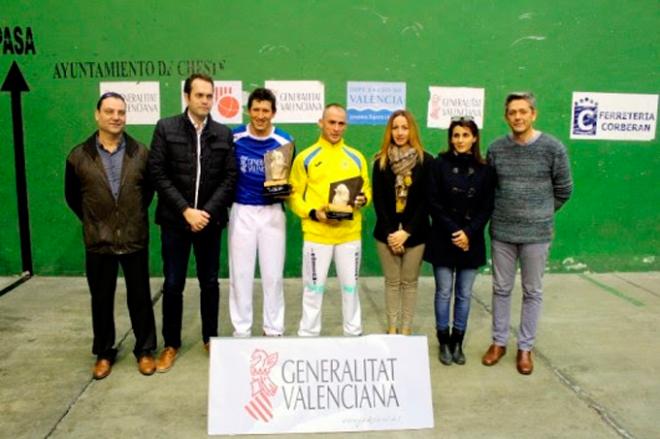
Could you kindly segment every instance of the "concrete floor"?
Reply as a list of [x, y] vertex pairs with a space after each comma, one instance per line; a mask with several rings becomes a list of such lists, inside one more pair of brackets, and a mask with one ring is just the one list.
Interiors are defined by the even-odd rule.
[[[442, 366], [437, 360], [433, 310], [433, 279], [421, 278], [416, 319], [416, 333], [428, 335], [436, 428], [432, 430], [298, 435], [278, 435], [295, 437], [428, 438], [660, 438], [660, 272], [647, 273], [563, 274], [546, 275], [544, 308], [536, 350], [536, 367], [532, 376], [520, 376], [515, 369], [515, 338], [510, 341], [508, 355], [495, 367], [485, 368], [479, 359], [490, 343], [490, 279], [486, 274], [477, 278], [465, 348], [468, 359], [466, 366]], [[208, 357], [201, 347], [197, 283], [190, 280], [185, 295], [182, 355], [169, 373], [145, 377], [139, 374], [131, 351], [133, 339], [128, 323], [123, 286], [118, 287], [116, 314], [120, 354], [110, 377], [100, 381], [91, 380], [91, 319], [85, 278], [34, 278], [0, 298], [0, 438], [112, 438], [117, 437], [206, 438]], [[360, 283], [365, 333], [380, 333], [385, 330], [382, 278], [365, 278]], [[333, 282], [324, 303], [324, 335], [341, 335], [339, 293]], [[286, 280], [287, 334], [294, 334], [300, 314], [300, 279]], [[221, 335], [228, 336], [231, 332], [227, 316], [227, 280], [221, 280]], [[512, 323], [518, 325], [520, 292], [517, 286]], [[160, 301], [156, 293], [155, 309], [160, 333]], [[153, 292], [158, 292], [162, 280], [152, 279]], [[0, 288], [10, 283], [10, 278], [0, 278]]]

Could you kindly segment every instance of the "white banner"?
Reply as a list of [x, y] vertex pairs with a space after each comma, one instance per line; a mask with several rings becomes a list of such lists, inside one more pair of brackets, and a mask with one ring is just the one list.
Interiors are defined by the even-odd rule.
[[406, 108], [406, 82], [353, 82], [349, 81], [347, 84], [347, 112], [349, 124], [360, 125], [385, 125], [393, 111]]
[[429, 89], [429, 95], [427, 119], [427, 127], [432, 128], [441, 128], [446, 129], [449, 127], [452, 117], [463, 116], [467, 116], [472, 117], [479, 128], [483, 128], [483, 119], [485, 99], [485, 90], [481, 88], [451, 87], [437, 87], [431, 86]]
[[227, 338], [212, 338], [211, 343], [208, 416], [208, 434], [253, 434], [418, 429], [434, 427], [427, 341], [425, 336], [368, 335], [361, 337], [288, 338], [258, 337], [245, 339]]
[[321, 117], [325, 103], [324, 92], [324, 84], [319, 81], [265, 81], [265, 87], [271, 90], [275, 94], [277, 101], [277, 111], [273, 123], [317, 123]]
[[[243, 99], [242, 86], [242, 81], [214, 81], [213, 103], [210, 114], [213, 120], [226, 124], [242, 124], [242, 103]], [[186, 109], [186, 104], [183, 89], [185, 81], [181, 81], [181, 97], [182, 111]]]
[[99, 86], [100, 95], [109, 92], [116, 92], [123, 96], [126, 102], [126, 107], [127, 125], [148, 125], [155, 124], [160, 118], [160, 93], [158, 80], [151, 82], [101, 82]]
[[573, 92], [573, 99], [570, 135], [570, 139], [597, 139], [643, 141], [649, 141], [655, 138], [657, 116], [658, 94], [625, 94], [582, 92]]

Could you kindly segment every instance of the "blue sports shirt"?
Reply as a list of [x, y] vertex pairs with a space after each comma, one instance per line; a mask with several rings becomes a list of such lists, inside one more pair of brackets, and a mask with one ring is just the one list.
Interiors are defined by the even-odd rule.
[[236, 161], [239, 172], [237, 182], [235, 198], [236, 203], [251, 205], [270, 205], [281, 201], [267, 198], [262, 195], [265, 178], [264, 159], [264, 153], [285, 144], [294, 142], [292, 136], [278, 128], [274, 127], [269, 135], [264, 137], [258, 137], [250, 133], [247, 125], [240, 125], [233, 130]]

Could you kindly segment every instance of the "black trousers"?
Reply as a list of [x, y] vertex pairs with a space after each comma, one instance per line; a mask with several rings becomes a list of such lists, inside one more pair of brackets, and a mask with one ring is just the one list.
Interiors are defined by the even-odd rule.
[[148, 249], [144, 249], [134, 253], [119, 255], [102, 254], [86, 252], [86, 274], [91, 296], [93, 332], [94, 337], [92, 352], [99, 358], [106, 358], [112, 360], [116, 354], [115, 345], [114, 302], [119, 264], [121, 265], [126, 284], [127, 304], [131, 322], [136, 341], [133, 352], [137, 358], [145, 354], [151, 354], [156, 347], [156, 337], [155, 322], [150, 293], [148, 261]]
[[215, 225], [209, 225], [200, 232], [161, 227], [161, 237], [164, 277], [162, 311], [163, 309], [163, 329], [164, 345], [176, 348], [181, 347], [181, 335], [183, 304], [183, 295], [190, 256], [191, 246], [194, 252], [196, 263], [196, 269], [200, 290], [200, 309], [202, 325], [202, 337], [204, 342], [208, 342], [210, 337], [218, 336], [219, 285], [218, 279], [220, 252], [221, 228]]

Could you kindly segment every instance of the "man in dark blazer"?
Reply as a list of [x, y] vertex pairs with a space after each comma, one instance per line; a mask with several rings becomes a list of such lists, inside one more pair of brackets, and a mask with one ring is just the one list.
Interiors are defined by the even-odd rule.
[[123, 131], [126, 121], [126, 103], [121, 95], [110, 92], [102, 95], [98, 101], [95, 114], [98, 130], [87, 140], [73, 149], [67, 158], [65, 174], [65, 197], [69, 206], [82, 222], [86, 254], [86, 274], [91, 296], [93, 332], [94, 337], [92, 351], [97, 357], [93, 372], [94, 379], [102, 379], [110, 374], [117, 351], [115, 347], [114, 302], [118, 266], [121, 265], [125, 280], [128, 309], [136, 341], [133, 351], [138, 360], [138, 370], [146, 376], [155, 372], [154, 351], [156, 347], [155, 323], [150, 294], [148, 259], [148, 208], [153, 196], [147, 174], [148, 150]]
[[200, 287], [200, 304], [204, 347], [208, 351], [210, 337], [217, 336], [219, 300], [218, 276], [221, 233], [227, 222], [227, 209], [232, 203], [237, 172], [235, 163], [233, 137], [229, 128], [212, 120], [209, 115], [213, 99], [214, 86], [212, 78], [203, 74], [193, 74], [184, 81], [184, 96], [187, 106], [183, 114], [163, 119], [157, 123], [153, 137], [149, 162], [150, 175], [158, 195], [156, 223], [160, 225], [164, 275], [163, 296], [163, 326], [164, 348], [157, 362], [157, 372], [166, 372], [173, 366], [181, 344], [183, 293], [191, 247], [195, 255], [197, 276]]

